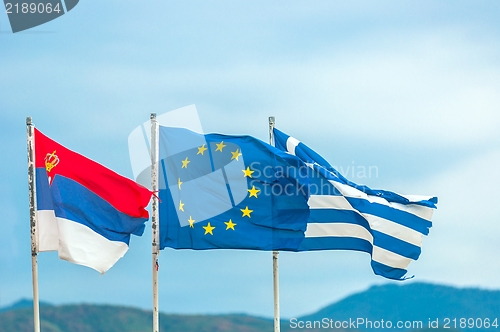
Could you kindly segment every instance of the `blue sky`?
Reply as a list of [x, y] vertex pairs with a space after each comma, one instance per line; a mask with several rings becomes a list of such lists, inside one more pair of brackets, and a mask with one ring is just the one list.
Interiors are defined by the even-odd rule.
[[[32, 294], [26, 160], [25, 117], [30, 115], [38, 128], [50, 137], [124, 175], [132, 177], [127, 144], [128, 133], [148, 119], [151, 112], [161, 113], [195, 103], [205, 131], [232, 134], [248, 134], [267, 140], [267, 116], [276, 115], [277, 127], [309, 145], [356, 182], [405, 194], [437, 195], [440, 200], [429, 236], [424, 239], [422, 256], [408, 268], [415, 278], [405, 283], [424, 281], [499, 290], [500, 216], [497, 207], [500, 155], [500, 45], [499, 4], [492, 1], [226, 1], [140, 2], [82, 0], [71, 12], [51, 22], [21, 33], [11, 34], [6, 13], [0, 12], [0, 148], [2, 152], [0, 194], [0, 307]], [[271, 252], [225, 251], [200, 252], [165, 250], [160, 255], [160, 311], [182, 313], [217, 313], [242, 312], [272, 318], [273, 310]], [[58, 259], [56, 253], [39, 254], [40, 299], [56, 304], [88, 302], [151, 307], [150, 222], [144, 235], [132, 239], [129, 252], [105, 275]], [[351, 252], [282, 253], [280, 255], [281, 312], [283, 317], [294, 317], [314, 311], [349, 294], [388, 281], [372, 274], [367, 254]], [[374, 166], [378, 172], [367, 177], [357, 171]]]

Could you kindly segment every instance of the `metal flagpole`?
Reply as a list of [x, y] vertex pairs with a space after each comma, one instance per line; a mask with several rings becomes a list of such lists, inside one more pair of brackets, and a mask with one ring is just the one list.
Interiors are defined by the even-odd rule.
[[37, 244], [37, 217], [36, 213], [37, 209], [36, 196], [35, 156], [34, 127], [31, 116], [26, 118], [27, 134], [28, 166], [28, 185], [29, 189], [30, 219], [31, 252], [32, 268], [33, 298], [34, 320], [34, 332], [40, 332], [39, 298], [38, 293], [38, 279], [37, 256], [38, 251]]
[[279, 279], [278, 260], [278, 256], [279, 252], [277, 251], [273, 251], [273, 277], [274, 299], [274, 331], [276, 332], [280, 332], [280, 319], [279, 298]]
[[159, 214], [158, 205], [158, 198], [156, 194], [158, 191], [158, 135], [158, 124], [156, 118], [156, 113], [151, 113], [150, 117], [151, 123], [151, 173], [152, 189], [155, 194], [153, 197], [152, 206], [152, 274], [153, 296], [153, 332], [159, 332], [159, 322], [158, 299], [158, 271], [159, 241], [159, 231], [158, 218]]
[[[278, 259], [279, 251], [273, 251], [273, 277], [274, 299], [274, 332], [280, 332], [280, 318], [279, 297], [279, 278]], [[270, 145], [274, 146], [274, 136], [273, 131], [275, 124], [275, 117], [270, 116], [269, 119], [269, 139]]]

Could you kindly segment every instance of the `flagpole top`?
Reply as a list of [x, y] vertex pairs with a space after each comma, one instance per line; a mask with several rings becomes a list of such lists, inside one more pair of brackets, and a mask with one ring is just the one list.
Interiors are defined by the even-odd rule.
[[28, 125], [32, 125], [32, 117], [26, 117], [26, 124]]
[[269, 124], [273, 124], [274, 126], [275, 121], [275, 117], [274, 116], [270, 116], [269, 119]]
[[151, 121], [152, 120], [156, 119], [156, 113], [151, 113], [150, 116]]

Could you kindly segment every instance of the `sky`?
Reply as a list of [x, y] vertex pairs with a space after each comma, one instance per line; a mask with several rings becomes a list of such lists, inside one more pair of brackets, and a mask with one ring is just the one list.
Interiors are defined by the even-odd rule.
[[[205, 132], [252, 135], [266, 141], [268, 137], [268, 116], [275, 116], [277, 128], [301, 140], [324, 157], [351, 181], [404, 194], [437, 196], [439, 201], [429, 236], [424, 239], [421, 257], [407, 268], [414, 278], [403, 282], [390, 281], [372, 274], [369, 254], [343, 251], [279, 253], [281, 317], [296, 317], [313, 312], [348, 295], [381, 284], [422, 282], [500, 290], [500, 240], [500, 213], [497, 206], [500, 157], [500, 3], [492, 1], [216, 1], [103, 1], [82, 0], [73, 10], [55, 20], [23, 32], [12, 34], [5, 11], [0, 11], [0, 147], [2, 155], [0, 193], [0, 307], [32, 296], [25, 117], [32, 116], [35, 126], [50, 138], [128, 177], [133, 177], [126, 140], [133, 129], [149, 119], [150, 113], [162, 113], [195, 103]], [[273, 317], [272, 253], [230, 250], [182, 251], [166, 249], [159, 256], [159, 310], [168, 313], [244, 313], [266, 317]], [[143, 237], [132, 237], [128, 253], [105, 274], [58, 259], [56, 252], [38, 254], [40, 300], [55, 304], [80, 303], [107, 303], [151, 309], [151, 225], [148, 221]]]

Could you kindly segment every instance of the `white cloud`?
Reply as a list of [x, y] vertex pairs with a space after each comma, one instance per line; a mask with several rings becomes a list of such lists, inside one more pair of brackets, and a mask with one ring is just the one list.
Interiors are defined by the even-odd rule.
[[[488, 46], [467, 38], [462, 31], [445, 29], [436, 31], [423, 31], [405, 40], [406, 35], [394, 33], [383, 37], [384, 47], [378, 47], [370, 42], [370, 35], [346, 45], [337, 45], [328, 50], [313, 51], [307, 60], [290, 60], [285, 57], [284, 61], [260, 63], [233, 63], [215, 68], [186, 67], [172, 68], [166, 64], [154, 69], [131, 67], [124, 65], [94, 65], [86, 68], [75, 84], [82, 85], [87, 92], [98, 99], [115, 100], [119, 109], [130, 114], [143, 109], [167, 111], [165, 104], [181, 106], [199, 101], [198, 107], [201, 113], [215, 114], [209, 121], [219, 121], [234, 113], [245, 123], [251, 123], [273, 114], [279, 116], [279, 122], [327, 133], [334, 128], [337, 134], [346, 137], [354, 136], [377, 141], [413, 145], [456, 146], [483, 143], [498, 139], [496, 123], [500, 123], [500, 96], [496, 93], [500, 88], [500, 67], [483, 62], [496, 53], [496, 45]], [[222, 122], [219, 131], [225, 131], [230, 123]], [[93, 111], [97, 114], [103, 111], [98, 105]], [[397, 41], [395, 45], [386, 46], [391, 41]]]
[[[425, 182], [412, 176], [406, 183], [388, 184], [385, 172], [383, 189], [404, 188], [406, 193], [435, 194], [440, 198], [430, 235], [424, 240], [422, 257], [409, 266], [417, 281], [424, 280], [498, 288], [499, 214], [495, 209], [499, 180], [496, 168], [500, 161], [499, 150], [484, 151], [498, 146], [500, 91], [498, 27], [487, 26], [490, 14], [475, 11], [477, 6], [423, 2], [409, 5], [392, 2], [355, 4], [328, 1], [309, 3], [278, 1], [228, 5], [224, 2], [201, 4], [189, 2], [155, 6], [155, 12], [142, 5], [117, 6], [120, 2], [107, 3], [98, 14], [90, 3], [84, 3], [46, 29], [57, 28], [57, 34], [2, 35], [1, 90], [0, 106], [5, 127], [2, 141], [24, 140], [23, 117], [31, 114], [41, 130], [64, 144], [117, 170], [127, 165], [126, 138], [130, 131], [148, 118], [150, 112], [162, 113], [195, 102], [206, 130], [228, 133], [248, 133], [267, 140], [267, 117], [275, 114], [280, 127], [301, 139], [317, 138], [309, 144], [315, 148], [323, 140], [377, 143], [389, 150], [413, 152], [415, 146], [462, 152], [480, 146], [474, 160], [435, 158], [446, 171]], [[271, 253], [176, 253], [161, 254], [161, 310], [191, 312], [233, 310], [272, 316]], [[326, 252], [281, 255], [282, 316], [304, 314], [343, 296], [387, 280], [372, 275], [368, 255], [360, 253]], [[140, 266], [149, 253], [137, 240], [119, 266], [98, 281], [80, 268], [58, 260], [54, 254], [41, 255], [42, 296], [57, 303], [87, 301], [126, 303], [149, 307], [150, 281], [140, 272], [130, 275], [130, 266]], [[4, 282], [13, 292], [6, 297], [14, 301], [20, 289], [29, 296], [30, 281], [28, 233], [18, 232], [20, 211], [28, 207], [18, 200], [4, 200], [5, 223], [17, 219], [17, 225], [9, 224], [0, 236], [2, 250], [24, 252], [27, 260], [8, 260], [10, 268], [2, 280], [25, 279], [21, 285]], [[4, 164], [3, 169], [16, 186], [26, 180], [25, 168]], [[77, 294], [56, 287], [62, 279], [86, 283]], [[124, 280], [138, 286], [136, 292], [117, 297], [123, 288]], [[149, 241], [146, 233], [140, 241], [146, 246]], [[9, 198], [9, 191], [1, 190], [0, 195]], [[25, 151], [24, 141], [22, 147], [10, 152]], [[330, 162], [342, 164], [342, 160], [334, 159]], [[15, 236], [26, 240], [14, 242]]]
[[[334, 130], [339, 135], [383, 142], [410, 145], [456, 146], [485, 143], [498, 139], [496, 123], [500, 123], [500, 96], [496, 92], [500, 90], [500, 68], [496, 60], [500, 48], [497, 42], [475, 39], [474, 34], [462, 27], [449, 26], [430, 29], [391, 31], [379, 30], [354, 37], [350, 40], [333, 40], [328, 44], [311, 49], [302, 57], [289, 56], [285, 53], [274, 54], [271, 58], [261, 61], [257, 58], [240, 58], [237, 49], [233, 61], [214, 63], [204, 67], [198, 61], [194, 64], [170, 65], [168, 61], [152, 66], [123, 61], [114, 63], [81, 58], [78, 66], [63, 56], [40, 57], [16, 66], [13, 59], [2, 64], [2, 71], [11, 79], [2, 86], [12, 97], [17, 95], [14, 87], [24, 86], [32, 98], [25, 100], [25, 107], [49, 113], [60, 114], [70, 108], [81, 123], [99, 122], [112, 124], [114, 119], [134, 118], [139, 124], [152, 111], [160, 113], [193, 103], [197, 104], [201, 114], [210, 113], [207, 121], [219, 123], [219, 132], [234, 126], [234, 121], [223, 121], [229, 114], [238, 116], [245, 125], [242, 129], [272, 114], [284, 125], [322, 132]], [[117, 43], [111, 50], [112, 54], [126, 52], [130, 45]], [[60, 104], [53, 104], [54, 91], [60, 92]], [[18, 99], [7, 98], [4, 103], [13, 107]], [[115, 127], [101, 125], [103, 135]]]
[[408, 185], [412, 190], [429, 192], [437, 195], [439, 199], [438, 208], [433, 217], [433, 226], [428, 237], [424, 239], [422, 255], [419, 261], [413, 263], [416, 272], [421, 278], [450, 284], [487, 287], [500, 287], [500, 283], [497, 277], [500, 273], [500, 262], [496, 257], [500, 251], [500, 243], [497, 239], [500, 235], [500, 212], [496, 207], [498, 203], [498, 189], [500, 185], [500, 174], [497, 170], [500, 163], [500, 150], [496, 149], [487, 153], [480, 155], [421, 183]]

